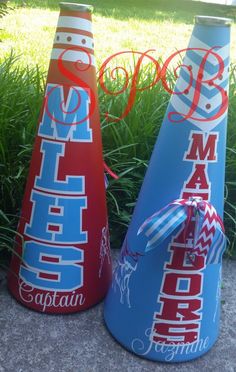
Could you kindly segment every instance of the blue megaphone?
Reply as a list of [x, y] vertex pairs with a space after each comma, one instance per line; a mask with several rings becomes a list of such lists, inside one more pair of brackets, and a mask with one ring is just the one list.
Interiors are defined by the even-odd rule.
[[[149, 165], [113, 277], [113, 281], [105, 302], [104, 316], [107, 327], [115, 338], [127, 349], [145, 358], [157, 361], [174, 362], [186, 361], [199, 357], [210, 349], [218, 337], [220, 312], [221, 264], [225, 243], [224, 229], [221, 219], [223, 215], [228, 89], [230, 33], [231, 19], [200, 16], [196, 16], [194, 29], [186, 53]], [[164, 64], [163, 71], [167, 70], [170, 59]]]

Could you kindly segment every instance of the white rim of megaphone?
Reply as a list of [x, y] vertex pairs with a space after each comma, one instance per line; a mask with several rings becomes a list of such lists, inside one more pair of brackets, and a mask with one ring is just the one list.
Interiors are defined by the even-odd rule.
[[93, 6], [92, 5], [82, 4], [62, 2], [59, 3], [60, 9], [73, 11], [86, 12], [90, 12], [90, 14], [93, 10]]
[[195, 23], [198, 24], [210, 26], [231, 26], [232, 22], [233, 24], [233, 19], [229, 18], [218, 17], [208, 16], [196, 15], [195, 18]]

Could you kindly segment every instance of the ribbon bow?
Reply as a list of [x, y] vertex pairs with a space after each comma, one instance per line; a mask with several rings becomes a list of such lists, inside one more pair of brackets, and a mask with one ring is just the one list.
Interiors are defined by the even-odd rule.
[[[193, 197], [188, 199], [177, 199], [147, 219], [141, 226], [138, 231], [138, 234], [143, 233], [148, 237], [148, 242], [145, 250], [148, 251], [154, 249], [159, 245], [179, 226], [183, 223], [185, 223], [184, 233], [186, 234], [191, 220], [195, 219], [195, 227], [192, 246], [190, 255], [203, 256], [207, 258], [206, 263], [219, 263], [222, 257], [226, 245], [226, 241], [224, 233], [224, 226], [222, 221], [216, 210], [209, 202], [202, 200], [203, 198]], [[213, 246], [212, 243], [217, 229], [219, 233], [217, 234]]]

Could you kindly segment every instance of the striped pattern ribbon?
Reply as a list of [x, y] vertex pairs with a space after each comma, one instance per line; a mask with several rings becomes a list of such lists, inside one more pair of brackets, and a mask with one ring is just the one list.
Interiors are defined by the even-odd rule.
[[[142, 233], [146, 235], [148, 239], [148, 242], [145, 251], [150, 251], [158, 246], [178, 227], [182, 224], [186, 225], [183, 230], [187, 232], [189, 224], [194, 217], [195, 221], [195, 228], [193, 240], [193, 244], [190, 255], [202, 256], [206, 257], [206, 263], [215, 264], [220, 262], [226, 245], [226, 239], [224, 233], [224, 229], [223, 222], [213, 206], [208, 202], [196, 197], [193, 197], [189, 199], [177, 199], [147, 219], [145, 221], [138, 230], [138, 235]], [[215, 237], [214, 243], [213, 245], [213, 240]]]

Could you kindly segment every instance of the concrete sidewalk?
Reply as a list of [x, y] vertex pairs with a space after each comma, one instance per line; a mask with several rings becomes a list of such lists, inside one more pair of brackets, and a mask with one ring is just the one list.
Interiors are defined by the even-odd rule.
[[190, 372], [195, 371], [236, 372], [236, 261], [224, 261], [223, 268], [222, 306], [221, 327], [221, 334], [215, 346], [204, 356], [192, 362], [176, 364], [168, 364], [156, 363], [144, 360], [131, 354], [121, 347], [110, 335], [104, 326], [102, 313], [103, 305], [101, 304], [85, 312], [79, 313], [73, 315], [55, 316], [38, 313], [28, 310], [16, 302], [7, 291], [3, 272], [0, 273], [0, 371], [15, 372], [98, 372], [123, 371], [121, 372], [172, 371]]

